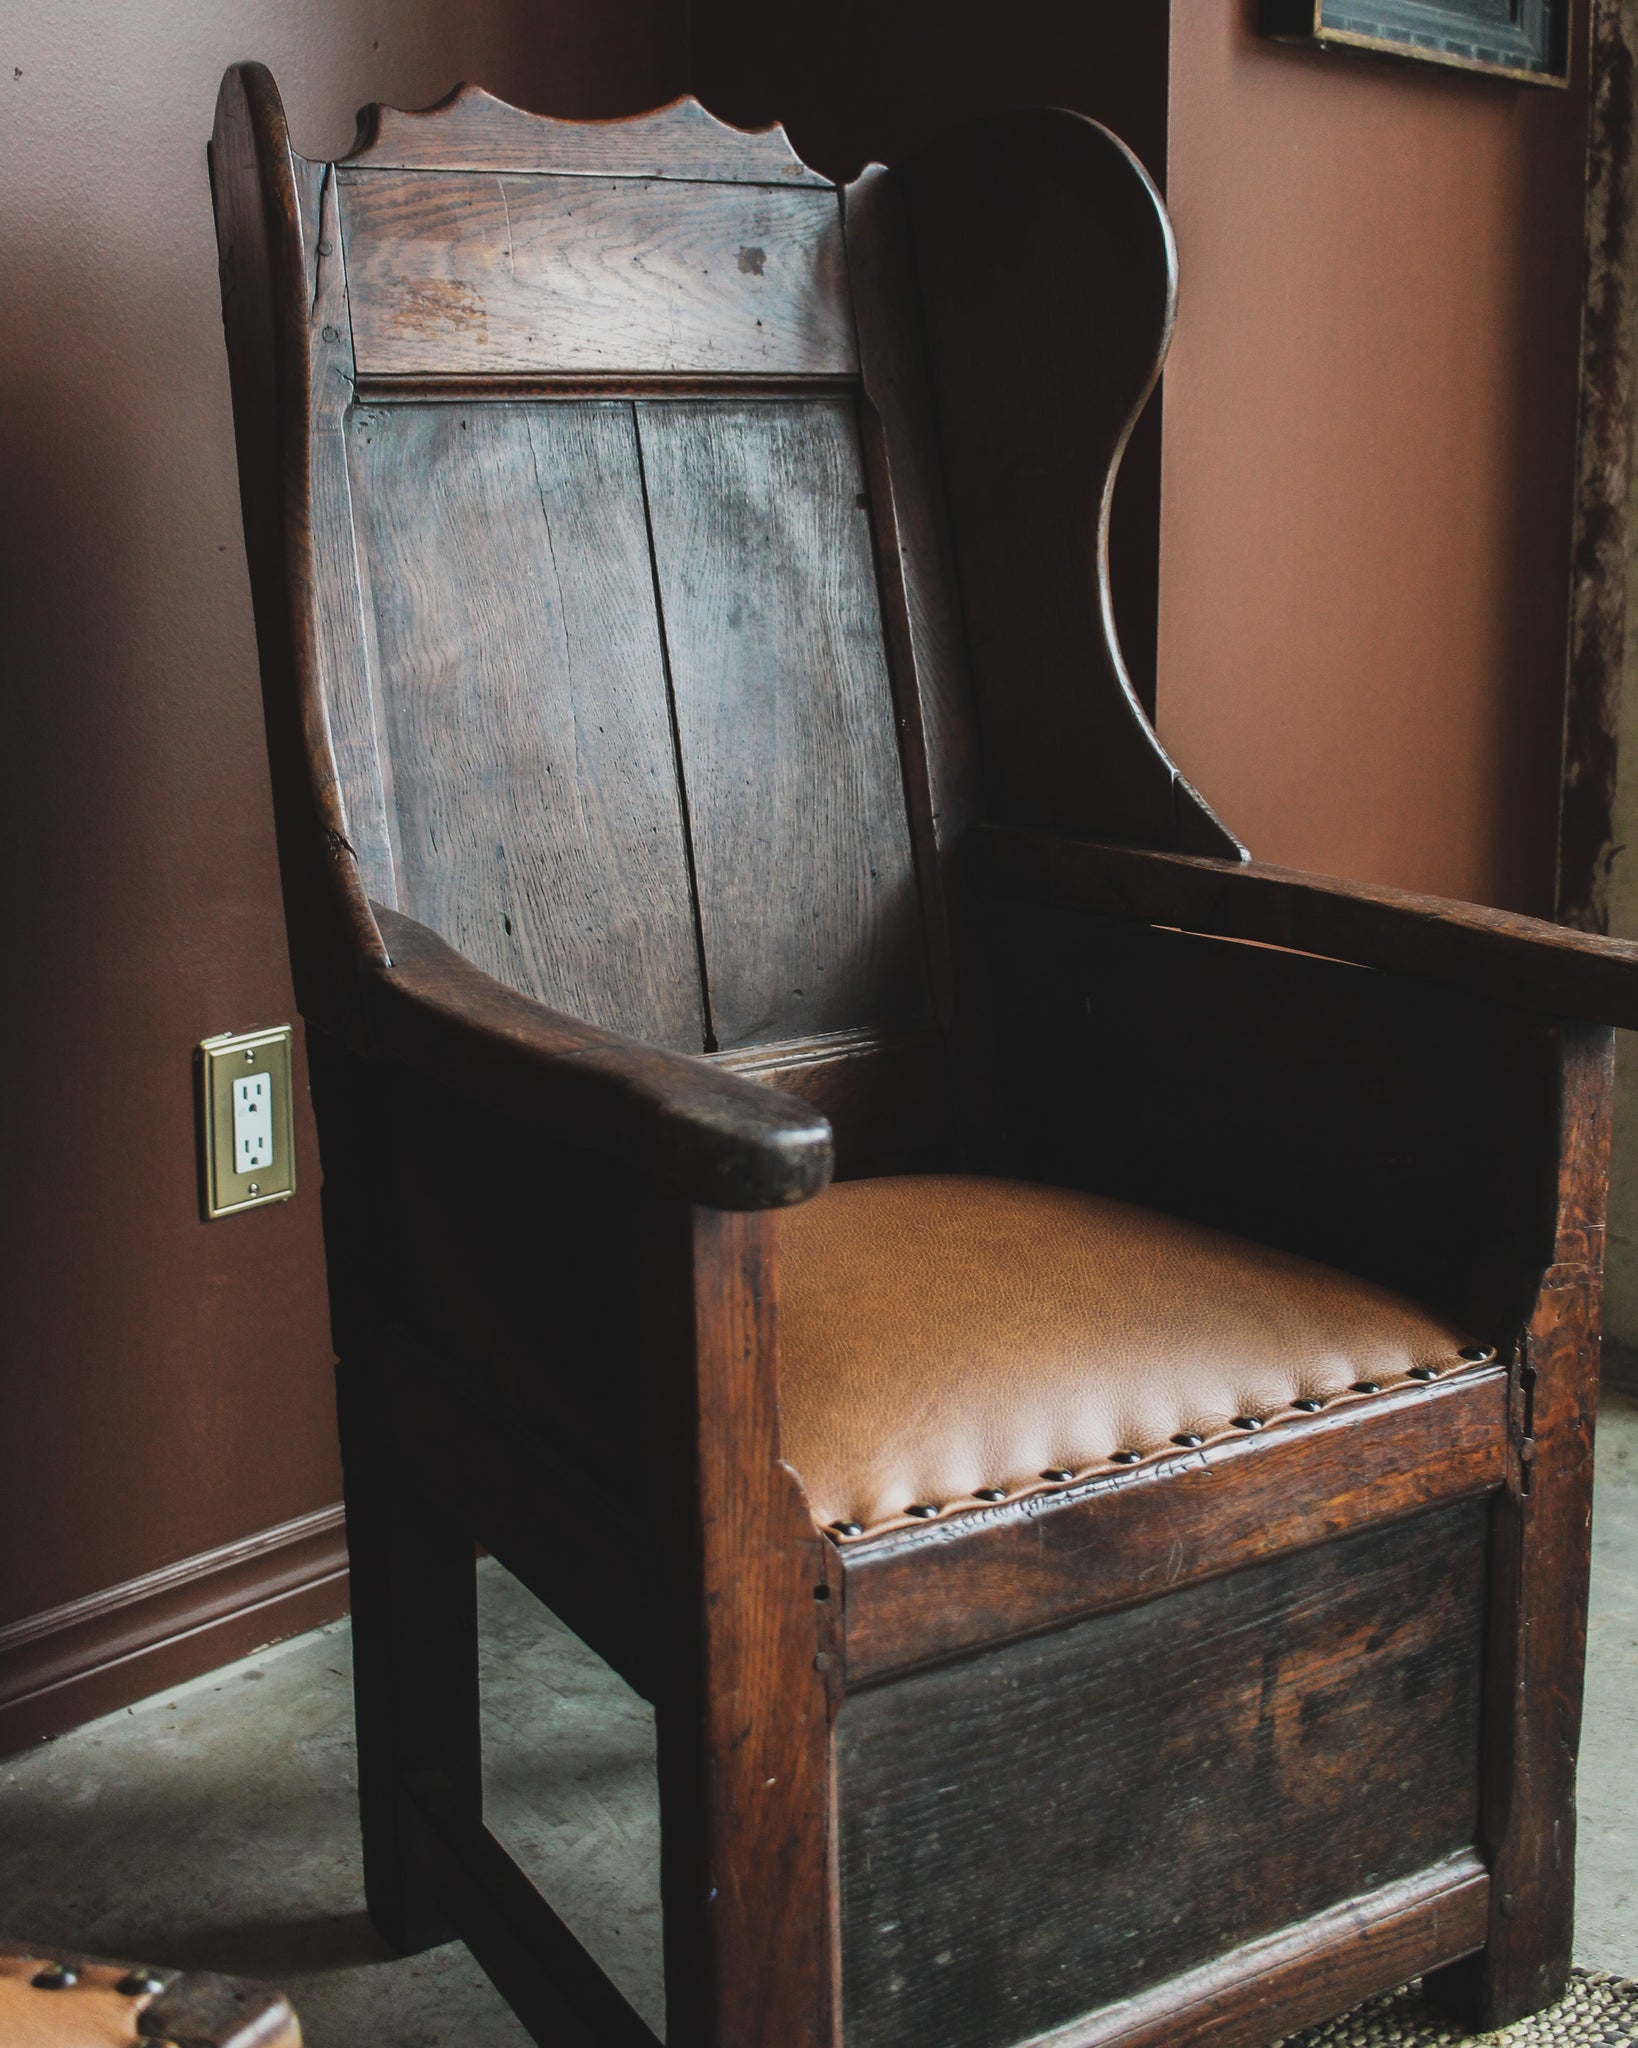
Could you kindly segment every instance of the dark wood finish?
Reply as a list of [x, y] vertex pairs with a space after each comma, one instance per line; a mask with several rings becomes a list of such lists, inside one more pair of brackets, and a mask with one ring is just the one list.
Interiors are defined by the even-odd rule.
[[348, 284], [358, 368], [367, 376], [552, 372], [705, 374], [846, 375], [857, 365], [847, 308], [838, 204], [835, 191], [518, 175], [349, 172], [340, 173]]
[[692, 836], [713, 1041], [723, 1049], [850, 1028], [918, 1021], [922, 1005], [919, 918], [852, 405], [826, 397], [803, 405], [641, 404], [638, 416]]
[[[481, 1541], [656, 1704], [671, 2048], [840, 2048], [847, 2037], [989, 2042], [1056, 2025], [1061, 2044], [1194, 2038], [1236, 2048], [1489, 1944], [1445, 1984], [1474, 2013], [1515, 2014], [1554, 1995], [1567, 1950], [1569, 1803], [1607, 1068], [1572, 1018], [1638, 1015], [1638, 954], [1528, 923], [1253, 868], [1166, 758], [1125, 677], [1107, 595], [1113, 471], [1166, 348], [1176, 265], [1155, 189], [1112, 136], [1066, 114], [993, 121], [838, 195], [770, 133], [728, 131], [690, 102], [623, 124], [552, 123], [465, 90], [422, 116], [372, 110], [341, 168], [295, 158], [267, 74], [245, 66], [225, 82], [212, 165], [286, 901], [318, 1114], [356, 1585], [361, 1799], [371, 1913], [405, 1947], [462, 1931], [540, 2036], [649, 2038], [481, 1824], [472, 1549]], [[1109, 1192], [1330, 1261], [1446, 1309], [1501, 1361], [1053, 1496], [842, 1549], [816, 1528], [779, 1437], [779, 1208], [819, 1193], [835, 1167], [856, 1174], [956, 1165]]]
[[463, 1812], [481, 1818], [482, 1782], [476, 1595], [472, 1542], [440, 1493], [418, 1485], [394, 1457], [392, 1436], [379, 1428], [375, 1362], [347, 1356], [338, 1369], [338, 1408], [349, 1524], [352, 1641], [366, 1896], [371, 1918], [402, 1953], [446, 1942], [454, 1931], [426, 1860], [402, 1828], [401, 1789], [409, 1774], [436, 1770]]
[[1169, 2048], [1183, 2038], [1194, 2048], [1266, 2048], [1267, 2042], [1349, 2010], [1382, 1986], [1401, 1984], [1462, 1956], [1483, 1942], [1491, 1883], [1477, 1855], [1461, 1851], [1445, 1862], [1267, 1937], [1176, 1979], [1159, 1994], [1140, 1995], [1053, 2039], [1053, 2048]]
[[320, 319], [316, 193], [330, 184], [303, 165], [308, 197], [305, 222], [297, 167], [277, 90], [264, 66], [230, 68], [221, 85], [210, 155], [247, 554], [262, 670], [267, 742], [275, 786], [279, 856], [297, 999], [304, 1016], [357, 1043], [362, 1037], [355, 983], [358, 965], [387, 959], [370, 908], [331, 735], [354, 686], [355, 668], [340, 665], [341, 701], [329, 703], [324, 686], [339, 677], [323, 630], [337, 574], [344, 603], [350, 577], [335, 537], [351, 527], [335, 487], [347, 478], [338, 425], [344, 377], [328, 378], [338, 397], [314, 419], [314, 390], [321, 351], [339, 346], [346, 329]]
[[793, 1471], [778, 1460], [776, 1285], [772, 1219], [696, 1208], [674, 1216], [654, 1338], [655, 1427], [682, 1454], [668, 1459], [662, 1511], [696, 1540], [666, 1545], [669, 1678], [657, 1701], [668, 2045], [815, 2048], [833, 2041], [836, 1933], [824, 1909], [831, 1888], [830, 1603], [814, 1596], [828, 1582], [828, 1546], [811, 1521]]
[[1160, 372], [1176, 308], [1176, 253], [1158, 194], [1129, 151], [1097, 124], [1068, 113], [1017, 115], [975, 125], [915, 158], [902, 172], [933, 375], [973, 680], [991, 792], [1003, 817], [1202, 852], [1235, 853], [1239, 846], [1168, 760], [1141, 709], [1121, 659], [1109, 597], [1108, 528], [1115, 475], [1130, 432]]
[[1575, 1771], [1580, 1732], [1590, 1558], [1594, 1430], [1598, 1387], [1598, 1308], [1602, 1282], [1613, 1093], [1614, 1033], [1605, 1027], [1565, 1026], [1560, 1033], [1559, 1150], [1556, 1253], [1530, 1316], [1515, 1373], [1512, 1461], [1492, 1526], [1483, 1843], [1493, 1874], [1489, 1938], [1482, 1955], [1430, 1988], [1477, 2029], [1507, 2025], [1558, 1997], [1571, 1964], [1575, 1835]]
[[934, 2039], [953, 2048], [990, 2048], [1052, 2030], [1312, 1914], [1433, 1865], [1472, 1844], [1479, 1809], [1478, 1735], [1486, 1510], [1474, 1500], [1274, 1561], [856, 1695], [837, 1719], [846, 2048]]
[[982, 920], [1000, 1057], [995, 1155], [1011, 1170], [1160, 1208], [1333, 1265], [1435, 1305], [1477, 1333], [1500, 1343], [1527, 1320], [1543, 1268], [1554, 1258], [1559, 1123], [1557, 1046], [1550, 1023], [1464, 992], [1314, 957], [996, 898]]
[[697, 1061], [553, 1014], [484, 974], [414, 921], [382, 910], [379, 921], [393, 948], [392, 961], [372, 974], [365, 998], [380, 1054], [431, 1074], [508, 1119], [537, 1120], [573, 1143], [626, 1155], [640, 1174], [674, 1182], [685, 1191], [723, 1206], [761, 1207], [804, 1198], [826, 1182], [831, 1166], [830, 1133], [822, 1118], [777, 1093]]
[[1555, 915], [1564, 922], [1594, 932], [1607, 932], [1610, 867], [1618, 847], [1615, 820], [1620, 702], [1626, 651], [1626, 595], [1634, 404], [1632, 345], [1638, 242], [1634, 236], [1635, 59], [1638, 55], [1638, 27], [1618, 0], [1591, 0], [1584, 287], [1570, 627]]
[[512, 988], [600, 1025], [692, 1052], [704, 1043], [703, 1004], [659, 625], [654, 608], [637, 432], [629, 404], [355, 407], [347, 431], [361, 538], [369, 574], [392, 801], [397, 889], [393, 901]]
[[954, 542], [942, 485], [938, 433], [904, 196], [889, 172], [871, 167], [844, 194], [844, 216], [859, 343], [866, 451], [876, 548], [905, 746], [906, 781], [929, 931], [934, 984], [940, 1015], [949, 1022], [963, 977], [956, 961], [965, 878], [956, 856], [964, 833], [983, 805], [981, 769], [972, 722], [971, 682], [954, 565]]
[[950, 1163], [956, 1154], [956, 1135], [952, 1122], [953, 1087], [947, 1042], [937, 1030], [887, 1035], [867, 1028], [715, 1055], [714, 1063], [730, 1072], [769, 1084], [822, 1114], [831, 1127], [837, 1179], [933, 1168]]
[[1293, 1415], [1261, 1433], [1179, 1454], [1138, 1470], [985, 1511], [974, 1524], [935, 1523], [843, 1552], [846, 1682], [852, 1688], [1093, 1613], [1130, 1606], [1245, 1567], [1272, 1552], [1297, 1552], [1457, 1499], [1489, 1493], [1501, 1485], [1507, 1470], [1507, 1375], [1491, 1369], [1315, 1417]]
[[1638, 943], [1599, 938], [1521, 915], [1256, 863], [1192, 857], [987, 824], [974, 831], [974, 855], [986, 888], [1035, 901], [1297, 950], [1462, 987], [1519, 1008], [1550, 1016], [1638, 1028]]
[[652, 2048], [657, 2037], [540, 1895], [509, 1854], [440, 1775], [412, 1776], [403, 1788], [401, 1827], [446, 1914], [534, 2039], [547, 2048]]
[[690, 96], [650, 112], [615, 120], [546, 122], [471, 85], [460, 85], [430, 108], [408, 111], [376, 105], [363, 108], [349, 165], [373, 169], [476, 170], [486, 172], [551, 170], [600, 178], [675, 179], [691, 182], [828, 186], [828, 182], [798, 158], [778, 125], [746, 131], [719, 121]]

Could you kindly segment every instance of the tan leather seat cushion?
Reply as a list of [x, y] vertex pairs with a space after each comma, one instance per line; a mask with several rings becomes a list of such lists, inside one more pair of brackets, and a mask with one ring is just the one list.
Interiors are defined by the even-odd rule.
[[1123, 1463], [1176, 1452], [1175, 1436], [1232, 1436], [1241, 1422], [1300, 1417], [1293, 1403], [1353, 1399], [1356, 1382], [1387, 1389], [1412, 1374], [1462, 1370], [1463, 1331], [1388, 1291], [1299, 1258], [1115, 1201], [1045, 1186], [967, 1176], [907, 1176], [838, 1185], [783, 1217], [780, 1254], [781, 1440], [820, 1524], [857, 1524], [864, 1535], [916, 1520], [909, 1508], [980, 1508], [979, 1489], [1037, 1492]]

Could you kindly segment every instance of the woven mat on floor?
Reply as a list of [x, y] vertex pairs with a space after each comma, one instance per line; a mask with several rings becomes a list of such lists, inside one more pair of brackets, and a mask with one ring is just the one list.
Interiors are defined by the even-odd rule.
[[1576, 1970], [1564, 1999], [1545, 2012], [1502, 2030], [1478, 2036], [1459, 2034], [1441, 2016], [1429, 2010], [1415, 1985], [1369, 2000], [1336, 2020], [1289, 2037], [1275, 2048], [1482, 2048], [1482, 2044], [1497, 2044], [1497, 2048], [1638, 2048], [1638, 1984], [1600, 1972]]

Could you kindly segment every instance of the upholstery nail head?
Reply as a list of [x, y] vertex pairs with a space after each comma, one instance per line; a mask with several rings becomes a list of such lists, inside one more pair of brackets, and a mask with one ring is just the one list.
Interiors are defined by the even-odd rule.
[[1494, 1356], [1494, 1347], [1477, 1345], [1468, 1345], [1460, 1348], [1456, 1356], [1465, 1363], [1479, 1363], [1486, 1362]]
[[1044, 1480], [1053, 1483], [1063, 1483], [1069, 1481], [1073, 1476], [1072, 1472], [1066, 1468], [1053, 1467], [1042, 1470], [1039, 1476]]
[[863, 1533], [862, 1525], [856, 1521], [848, 1520], [832, 1522], [831, 1527], [834, 1532], [845, 1537], [857, 1536]]
[[1305, 1397], [1293, 1401], [1291, 1405], [1297, 1411], [1304, 1413], [1314, 1413], [1319, 1412], [1324, 1408], [1324, 1403], [1321, 1399], [1310, 1397]]
[[1246, 1431], [1257, 1431], [1264, 1427], [1263, 1418], [1249, 1415], [1243, 1415], [1232, 1418], [1232, 1427]]
[[1438, 1378], [1437, 1368], [1427, 1365], [1420, 1365], [1410, 1368], [1408, 1377], [1415, 1381], [1428, 1382]]
[[1372, 1380], [1362, 1379], [1351, 1384], [1350, 1391], [1360, 1394], [1374, 1394], [1381, 1391], [1380, 1383]]
[[917, 1503], [908, 1506], [903, 1512], [917, 1519], [930, 1519], [936, 1517], [940, 1511], [937, 1505], [923, 1503]]
[[1201, 1446], [1204, 1441], [1203, 1435], [1188, 1430], [1174, 1434], [1171, 1438], [1171, 1443], [1186, 1448], [1193, 1448]]
[[975, 1490], [974, 1499], [988, 1503], [1004, 1501], [1007, 1497], [1007, 1489], [999, 1487], [984, 1487]]
[[71, 1966], [58, 1962], [48, 1962], [30, 1980], [34, 1988], [53, 1990], [72, 1988], [78, 1982], [78, 1971]]
[[1111, 1461], [1117, 1464], [1131, 1465], [1141, 1461], [1142, 1453], [1135, 1449], [1122, 1449], [1111, 1454]]
[[158, 1972], [147, 1968], [140, 1967], [133, 1970], [120, 1979], [115, 1988], [118, 1994], [125, 1997], [134, 1997], [156, 1995], [164, 1989], [164, 1980]]

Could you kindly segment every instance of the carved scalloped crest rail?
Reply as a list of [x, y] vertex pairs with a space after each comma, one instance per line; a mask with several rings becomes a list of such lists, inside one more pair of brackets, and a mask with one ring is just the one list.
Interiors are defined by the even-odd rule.
[[619, 120], [567, 120], [532, 114], [465, 83], [430, 108], [407, 111], [375, 104], [361, 110], [354, 149], [342, 162], [370, 169], [536, 171], [616, 177], [828, 187], [830, 182], [801, 162], [779, 125], [744, 131], [719, 121], [688, 95], [658, 109]]

